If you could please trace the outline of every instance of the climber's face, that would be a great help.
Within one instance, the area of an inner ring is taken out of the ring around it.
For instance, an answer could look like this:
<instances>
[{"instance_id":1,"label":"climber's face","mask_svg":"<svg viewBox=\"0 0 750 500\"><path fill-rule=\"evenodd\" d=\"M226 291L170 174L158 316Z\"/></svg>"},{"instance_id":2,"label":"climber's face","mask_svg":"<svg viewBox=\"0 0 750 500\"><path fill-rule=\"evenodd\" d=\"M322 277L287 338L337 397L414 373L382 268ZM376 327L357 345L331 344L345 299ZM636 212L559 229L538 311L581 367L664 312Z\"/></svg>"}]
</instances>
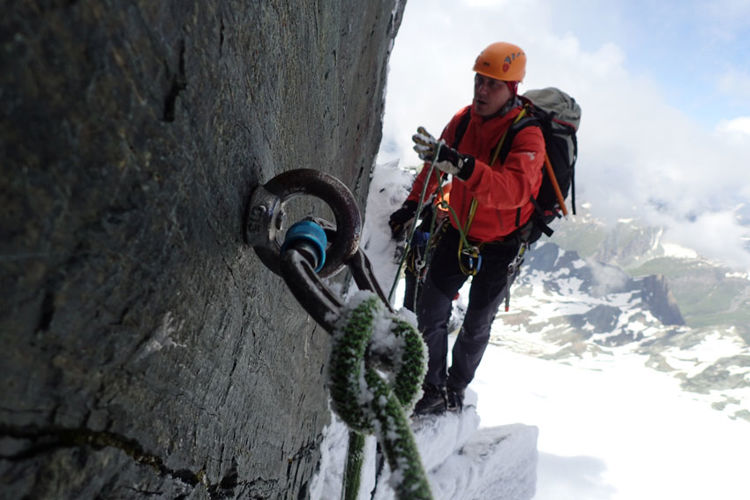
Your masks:
<instances>
[{"instance_id":1,"label":"climber's face","mask_svg":"<svg viewBox=\"0 0 750 500\"><path fill-rule=\"evenodd\" d=\"M506 103L511 96L511 92L506 82L485 76L478 73L475 75L473 108L475 113L483 117L488 117L498 112Z\"/></svg>"}]
</instances>

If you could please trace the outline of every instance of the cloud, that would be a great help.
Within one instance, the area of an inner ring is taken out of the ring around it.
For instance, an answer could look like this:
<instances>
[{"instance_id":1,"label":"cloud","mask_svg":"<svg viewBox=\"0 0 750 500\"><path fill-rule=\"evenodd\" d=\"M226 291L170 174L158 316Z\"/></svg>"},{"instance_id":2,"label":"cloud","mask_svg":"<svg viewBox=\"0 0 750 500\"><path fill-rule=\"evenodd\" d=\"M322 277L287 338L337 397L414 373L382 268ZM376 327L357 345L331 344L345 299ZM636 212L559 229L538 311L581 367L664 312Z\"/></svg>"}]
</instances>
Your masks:
<instances>
[{"instance_id":1,"label":"cloud","mask_svg":"<svg viewBox=\"0 0 750 500\"><path fill-rule=\"evenodd\" d=\"M750 271L750 254L740 245L731 244L734 242L743 242L750 235L750 231L737 224L737 214L732 209L720 212L712 212L700 214L692 221L675 221L669 227L664 237L666 241L671 241L695 250L702 255L710 257L724 263L729 263L738 268Z\"/></svg>"},{"instance_id":2,"label":"cloud","mask_svg":"<svg viewBox=\"0 0 750 500\"><path fill-rule=\"evenodd\" d=\"M717 131L722 134L724 134L731 138L734 142L741 143L750 140L750 117L741 117L730 120L725 120L720 122L717 127Z\"/></svg>"},{"instance_id":3,"label":"cloud","mask_svg":"<svg viewBox=\"0 0 750 500\"><path fill-rule=\"evenodd\" d=\"M471 102L473 76L471 68L478 52L492 41L505 40L519 44L528 54L527 78L520 90L556 85L571 94L582 106L582 120L579 135L579 160L576 173L576 202L590 202L594 215L612 221L622 217L638 217L665 224L688 228L678 234L713 234L710 224L734 225L733 231L724 231L722 256L744 262L745 251L739 237L744 231L728 213L741 201L750 198L750 183L746 163L750 155L746 118L730 116L713 130L669 101L674 91L669 86L633 63L641 54L632 54L615 41L584 45L582 37L559 22L563 6L548 0L533 0L502 3L502 8L484 6L484 2L472 1L461 2L410 0L394 47L387 90L382 161L396 157L409 166L419 164L409 139L419 124L437 135L457 110ZM750 79L746 73L734 71L722 78L723 89L750 93ZM533 19L534 30L528 29L528 19ZM591 15L590 23L595 26L597 16ZM717 220L709 215L722 214Z\"/></svg>"},{"instance_id":4,"label":"cloud","mask_svg":"<svg viewBox=\"0 0 750 500\"><path fill-rule=\"evenodd\" d=\"M695 2L696 14L703 17L701 18L708 23L713 32L720 36L731 38L736 38L738 34L750 27L750 3L746 0L714 0L711 2Z\"/></svg>"},{"instance_id":5,"label":"cloud","mask_svg":"<svg viewBox=\"0 0 750 500\"><path fill-rule=\"evenodd\" d=\"M464 0L462 3L467 6L472 7L482 7L496 10L503 7L509 3L514 0Z\"/></svg>"},{"instance_id":6,"label":"cloud","mask_svg":"<svg viewBox=\"0 0 750 500\"><path fill-rule=\"evenodd\" d=\"M750 100L750 73L736 68L732 68L721 75L718 81L717 86L720 91L727 96L737 100L741 100L745 101Z\"/></svg>"}]
</instances>

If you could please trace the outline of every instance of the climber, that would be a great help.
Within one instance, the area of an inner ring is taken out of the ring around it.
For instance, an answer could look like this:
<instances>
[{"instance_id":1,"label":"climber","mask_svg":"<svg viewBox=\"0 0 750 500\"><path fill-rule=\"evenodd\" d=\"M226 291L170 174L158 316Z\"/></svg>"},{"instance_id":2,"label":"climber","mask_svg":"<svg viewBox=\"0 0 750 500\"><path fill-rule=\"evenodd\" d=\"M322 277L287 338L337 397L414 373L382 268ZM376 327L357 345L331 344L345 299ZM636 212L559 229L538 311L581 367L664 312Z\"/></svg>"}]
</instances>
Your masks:
<instances>
[{"instance_id":1,"label":"climber","mask_svg":"<svg viewBox=\"0 0 750 500\"><path fill-rule=\"evenodd\" d=\"M535 209L530 197L537 195L541 182L545 148L541 130L537 127L525 127L516 134L504 163L494 160L507 130L523 109L516 91L525 74L526 54L517 46L503 41L488 46L477 57L474 66L474 92L472 104L456 113L437 140L421 126L413 137L415 151L425 163L403 205L390 216L389 222L394 236L414 216L422 192L430 196L449 173L453 179L449 203L449 224L444 224L435 246L417 307L418 325L429 350L428 368L423 385L423 395L415 407L414 414L435 414L462 409L465 389L473 379L489 340L490 328L503 297L509 263L517 256L521 243L519 234ZM447 370L448 338L447 328L452 308L451 301L470 275L472 278L466 314L452 351L452 365ZM468 125L460 125L468 114Z\"/></svg>"}]
</instances>

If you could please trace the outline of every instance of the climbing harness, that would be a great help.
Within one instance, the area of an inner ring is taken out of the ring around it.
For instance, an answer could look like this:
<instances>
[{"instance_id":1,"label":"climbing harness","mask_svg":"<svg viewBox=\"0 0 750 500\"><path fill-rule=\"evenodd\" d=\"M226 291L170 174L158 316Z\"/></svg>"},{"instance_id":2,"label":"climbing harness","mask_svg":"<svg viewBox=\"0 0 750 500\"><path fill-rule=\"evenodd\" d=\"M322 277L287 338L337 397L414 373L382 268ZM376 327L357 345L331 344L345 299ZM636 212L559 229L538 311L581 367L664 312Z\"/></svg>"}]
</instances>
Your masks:
<instances>
[{"instance_id":1,"label":"climbing harness","mask_svg":"<svg viewBox=\"0 0 750 500\"><path fill-rule=\"evenodd\" d=\"M357 499L362 464L365 435L374 433L393 473L391 483L398 499L430 499L431 493L407 417L416 401L426 369L426 348L420 335L411 323L400 318L391 307L375 278L368 258L359 246L361 218L352 194L338 179L317 170L299 169L285 172L253 191L248 207L245 234L247 243L253 247L263 263L275 273L282 277L303 308L325 329L332 334L333 343L329 367L329 386L333 409L349 428L349 448L341 498ZM298 195L310 195L325 201L333 212L336 224L317 218L308 217L292 225L286 233L285 242L280 242L285 214L284 203ZM344 267L348 268L359 289L347 302L333 292L321 279L341 271Z\"/></svg>"},{"instance_id":2,"label":"climbing harness","mask_svg":"<svg viewBox=\"0 0 750 500\"><path fill-rule=\"evenodd\" d=\"M467 219L465 225L461 228L458 217L454 212L456 222L460 235L458 250L458 257L459 267L462 273L470 276L474 276L480 271L482 262L481 249L481 245L472 245L467 238L476 213L478 203L476 199L472 198ZM500 139L493 151L489 165L493 165L498 159L507 135L507 130ZM524 107L515 118L511 126L519 122L525 116L526 110Z\"/></svg>"},{"instance_id":3,"label":"climbing harness","mask_svg":"<svg viewBox=\"0 0 750 500\"><path fill-rule=\"evenodd\" d=\"M458 224L458 218L456 215L456 220L460 236L458 251L458 260L459 268L464 275L475 276L479 271L481 267L481 261L480 246L470 244L467 237L471 225L473 221L478 203L476 199L472 199L466 223L462 229Z\"/></svg>"}]
</instances>

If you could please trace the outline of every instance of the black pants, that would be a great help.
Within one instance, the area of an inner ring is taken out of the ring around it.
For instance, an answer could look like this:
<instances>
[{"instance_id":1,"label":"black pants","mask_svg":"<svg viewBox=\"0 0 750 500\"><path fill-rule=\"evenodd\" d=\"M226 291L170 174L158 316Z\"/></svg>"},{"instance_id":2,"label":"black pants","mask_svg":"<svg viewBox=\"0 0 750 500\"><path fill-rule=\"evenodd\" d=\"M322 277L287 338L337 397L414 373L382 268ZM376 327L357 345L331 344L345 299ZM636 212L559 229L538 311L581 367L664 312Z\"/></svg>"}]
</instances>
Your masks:
<instances>
[{"instance_id":1,"label":"black pants","mask_svg":"<svg viewBox=\"0 0 750 500\"><path fill-rule=\"evenodd\" d=\"M460 235L455 228L449 227L438 243L431 260L417 309L418 325L429 351L428 369L425 381L438 386L446 384L457 389L463 389L471 382L489 341L491 326L503 297L507 279L507 267L517 254L520 244L517 238L485 244L481 250L482 262L479 272L472 278L467 311L452 352L452 366L447 370L448 335L447 326L451 313L453 299L468 277L459 269L457 253Z\"/></svg>"},{"instance_id":2,"label":"black pants","mask_svg":"<svg viewBox=\"0 0 750 500\"><path fill-rule=\"evenodd\" d=\"M420 288L417 275L409 269L404 269L404 279L405 283L403 307L410 311L414 312L417 299L420 291L419 288Z\"/></svg>"}]
</instances>

